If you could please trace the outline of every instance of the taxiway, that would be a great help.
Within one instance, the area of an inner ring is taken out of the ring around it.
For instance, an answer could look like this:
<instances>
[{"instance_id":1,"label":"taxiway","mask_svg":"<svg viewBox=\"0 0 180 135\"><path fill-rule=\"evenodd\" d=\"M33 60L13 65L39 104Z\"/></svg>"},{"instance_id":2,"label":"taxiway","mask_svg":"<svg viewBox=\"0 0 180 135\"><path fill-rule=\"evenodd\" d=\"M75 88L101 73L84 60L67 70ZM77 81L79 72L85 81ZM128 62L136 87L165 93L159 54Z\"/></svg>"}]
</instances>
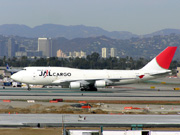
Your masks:
<instances>
[{"instance_id":1,"label":"taxiway","mask_svg":"<svg viewBox=\"0 0 180 135\"><path fill-rule=\"evenodd\" d=\"M174 90L174 88L180 88L180 84L158 84L144 83L140 83L142 84L137 84L125 85L117 87L109 88L99 88L97 92L91 91L83 92L78 89L74 89L56 88L34 88L33 87L31 91L26 90L26 88L18 88L6 87L4 90L3 87L0 87L0 99L41 99L41 100L57 98L62 98L68 100L120 100L162 100L167 101L172 100L179 100L180 98L180 91L178 90Z\"/></svg>"}]
</instances>

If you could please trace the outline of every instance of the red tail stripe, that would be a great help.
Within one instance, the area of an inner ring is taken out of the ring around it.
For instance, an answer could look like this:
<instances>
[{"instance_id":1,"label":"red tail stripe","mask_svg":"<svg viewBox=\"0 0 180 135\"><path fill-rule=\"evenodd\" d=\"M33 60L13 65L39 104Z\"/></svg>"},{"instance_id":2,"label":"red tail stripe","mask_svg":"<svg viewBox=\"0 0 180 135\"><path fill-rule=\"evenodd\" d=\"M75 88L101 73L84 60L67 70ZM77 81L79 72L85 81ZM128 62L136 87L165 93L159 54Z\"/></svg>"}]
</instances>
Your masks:
<instances>
[{"instance_id":1,"label":"red tail stripe","mask_svg":"<svg viewBox=\"0 0 180 135\"><path fill-rule=\"evenodd\" d=\"M176 46L170 46L172 47L168 47L156 57L156 60L159 65L160 66L165 69L168 69L172 60L174 55L177 48Z\"/></svg>"}]
</instances>

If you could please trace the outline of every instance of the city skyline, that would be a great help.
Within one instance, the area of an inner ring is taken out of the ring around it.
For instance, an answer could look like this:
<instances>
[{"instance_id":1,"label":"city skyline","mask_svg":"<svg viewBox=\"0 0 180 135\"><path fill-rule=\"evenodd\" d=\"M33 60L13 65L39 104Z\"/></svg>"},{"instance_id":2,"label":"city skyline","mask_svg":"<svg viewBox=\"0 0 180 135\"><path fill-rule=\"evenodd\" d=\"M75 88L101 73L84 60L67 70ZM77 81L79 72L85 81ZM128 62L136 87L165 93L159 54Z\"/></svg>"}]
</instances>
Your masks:
<instances>
[{"instance_id":1,"label":"city skyline","mask_svg":"<svg viewBox=\"0 0 180 135\"><path fill-rule=\"evenodd\" d=\"M171 1L169 0L150 0L152 1L137 0L133 1L129 0L93 0L89 1L79 0L75 1L69 0L70 1L64 0L54 0L53 2L49 0L44 1L42 0L35 1L35 0L28 1L20 0L12 0L14 1L6 0L2 0L0 6L1 18L0 25L5 24L23 24L32 27L48 23L66 25L66 26L73 25L83 25L87 26L100 27L106 30L111 31L128 31L139 35L148 34L162 29L169 28L180 29L180 20L179 16L180 8L180 1L176 0Z\"/></svg>"},{"instance_id":2,"label":"city skyline","mask_svg":"<svg viewBox=\"0 0 180 135\"><path fill-rule=\"evenodd\" d=\"M158 51L163 49L168 46L177 46L177 43L179 43L180 35L176 34L169 34L171 35L159 36L155 36L148 38L134 38L127 40L121 40L111 39L107 37L101 37L83 38L85 39L78 38L75 40L67 40L63 38L51 38L52 40L52 57L56 57L57 55L57 50L61 49L64 53L68 55L69 52L74 52L74 51L78 52L81 51L86 52L86 56L90 55L95 52L99 53L99 57L101 54L102 48L116 48L117 50L117 55L119 58L122 57L126 57L126 56L134 58L142 57L147 58L153 58ZM1 48L0 53L0 57L3 58L4 56L9 57L20 57L24 56L33 57L42 57L40 56L50 57L47 55L43 55L43 50L39 50L38 47L38 38L29 38L13 36L2 36L1 34L0 39L1 39L0 46ZM178 54L176 52L175 58L179 58L179 49L177 49ZM108 51L109 56L110 55L110 51ZM150 53L147 54L148 50ZM14 41L15 42L11 42L9 41ZM17 49L12 49L15 48Z\"/></svg>"}]
</instances>

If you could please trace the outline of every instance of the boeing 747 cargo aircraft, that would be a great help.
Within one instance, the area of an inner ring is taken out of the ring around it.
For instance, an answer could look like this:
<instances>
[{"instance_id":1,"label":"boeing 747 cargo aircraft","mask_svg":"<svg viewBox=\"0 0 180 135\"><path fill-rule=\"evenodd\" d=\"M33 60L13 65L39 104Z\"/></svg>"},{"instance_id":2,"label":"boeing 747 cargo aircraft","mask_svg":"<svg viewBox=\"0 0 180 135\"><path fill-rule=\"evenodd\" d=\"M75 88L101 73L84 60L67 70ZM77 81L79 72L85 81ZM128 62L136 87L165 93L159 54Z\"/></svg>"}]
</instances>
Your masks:
<instances>
[{"instance_id":1,"label":"boeing 747 cargo aircraft","mask_svg":"<svg viewBox=\"0 0 180 135\"><path fill-rule=\"evenodd\" d=\"M170 71L172 70L168 70L169 67L174 55L177 48L178 47L169 46L146 65L142 68L138 70L96 70L88 69L90 70L79 69L64 67L26 67L24 68L20 71L12 75L11 78L16 81L24 83L28 85L28 90L30 90L29 84L40 85L58 85L65 86L71 88L78 88L83 91L87 91L85 90L92 91L97 91L97 88L102 87L119 85L124 84L136 83L141 81L153 79L165 76L172 72Z\"/></svg>"}]
</instances>

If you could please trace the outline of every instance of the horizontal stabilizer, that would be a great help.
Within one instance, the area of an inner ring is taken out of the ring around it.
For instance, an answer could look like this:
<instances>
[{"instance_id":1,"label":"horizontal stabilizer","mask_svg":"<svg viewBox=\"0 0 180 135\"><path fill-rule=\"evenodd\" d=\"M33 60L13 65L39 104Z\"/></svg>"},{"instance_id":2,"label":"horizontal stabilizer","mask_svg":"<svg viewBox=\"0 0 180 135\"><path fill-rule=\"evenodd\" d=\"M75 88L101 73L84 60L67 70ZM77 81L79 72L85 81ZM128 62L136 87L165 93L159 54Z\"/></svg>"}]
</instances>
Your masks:
<instances>
[{"instance_id":1,"label":"horizontal stabilizer","mask_svg":"<svg viewBox=\"0 0 180 135\"><path fill-rule=\"evenodd\" d=\"M167 70L165 71L153 72L148 73L152 76L159 75L161 75L171 73L171 70Z\"/></svg>"}]
</instances>

